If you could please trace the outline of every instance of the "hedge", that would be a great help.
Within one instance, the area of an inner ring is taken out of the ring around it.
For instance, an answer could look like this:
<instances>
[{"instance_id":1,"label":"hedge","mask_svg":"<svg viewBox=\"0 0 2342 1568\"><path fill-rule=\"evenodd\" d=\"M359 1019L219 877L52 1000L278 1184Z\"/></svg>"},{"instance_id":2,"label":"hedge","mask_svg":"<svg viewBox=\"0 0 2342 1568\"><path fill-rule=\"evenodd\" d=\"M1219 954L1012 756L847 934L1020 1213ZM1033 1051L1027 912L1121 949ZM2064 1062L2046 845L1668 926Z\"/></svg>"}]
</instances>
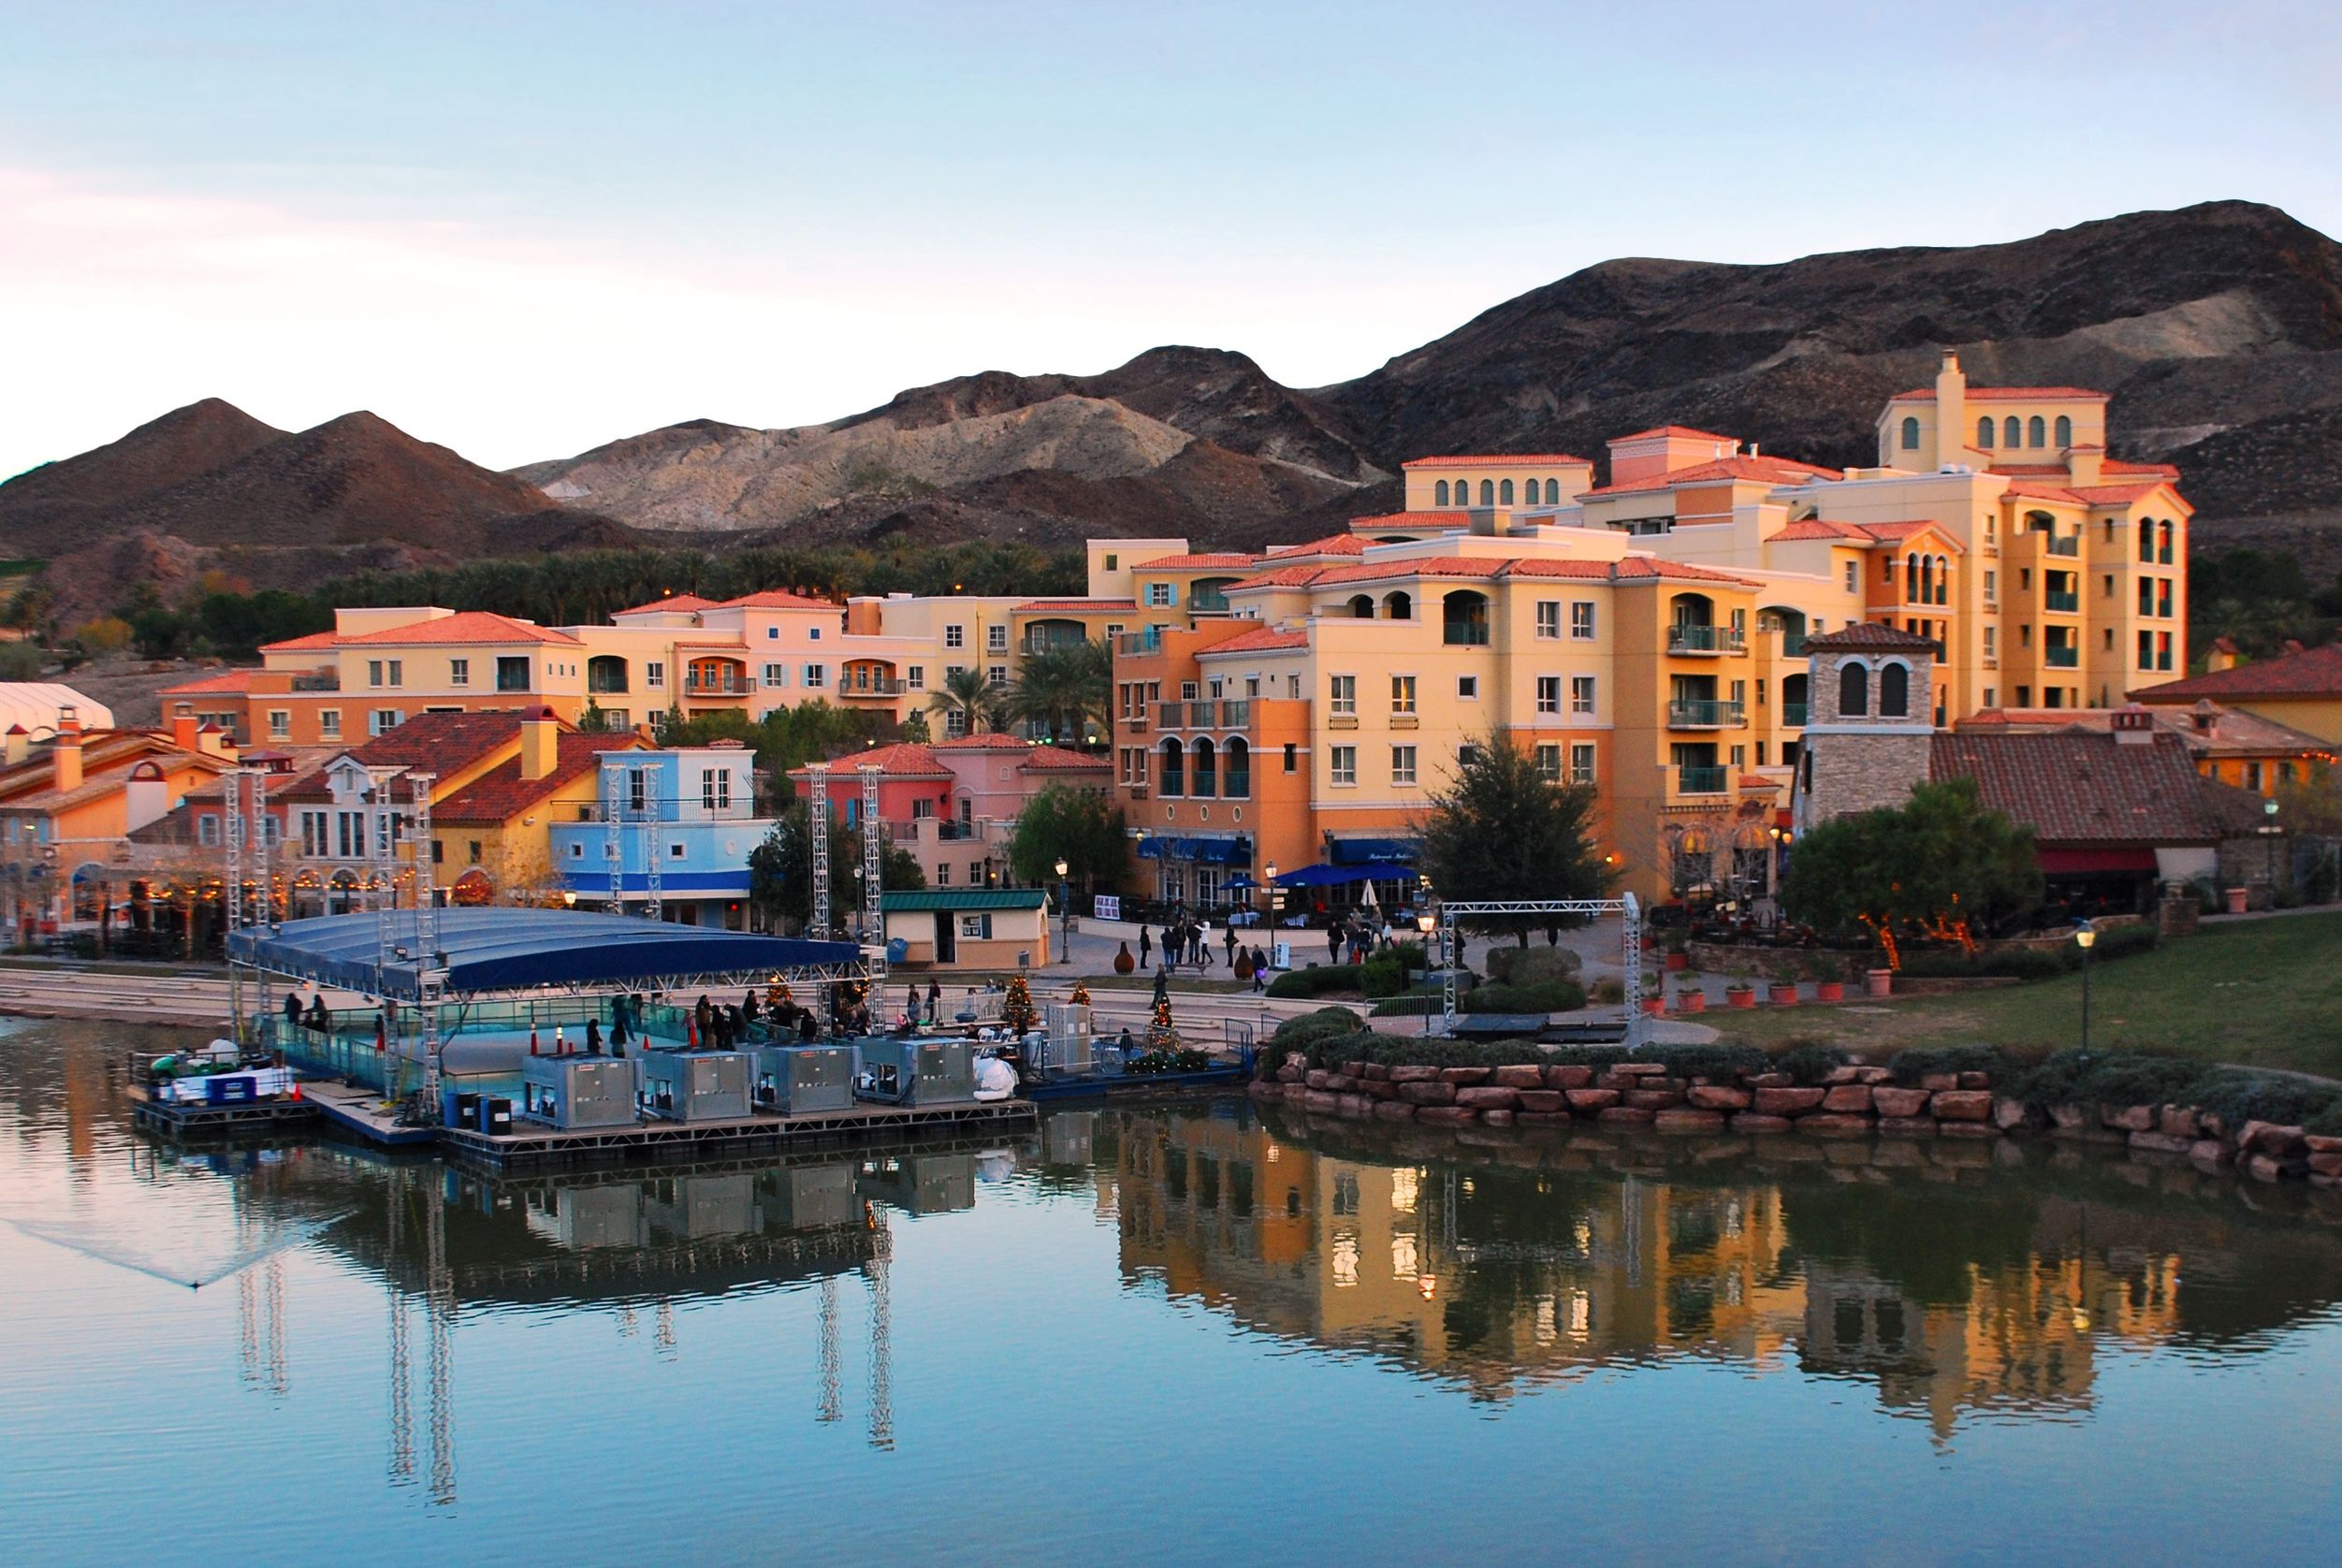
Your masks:
<instances>
[{"instance_id":1,"label":"hedge","mask_svg":"<svg viewBox=\"0 0 2342 1568\"><path fill-rule=\"evenodd\" d=\"M1357 991L1360 989L1360 965L1322 965L1288 971L1276 977L1268 986L1266 995L1275 998L1299 999L1318 996L1333 991Z\"/></svg>"},{"instance_id":2,"label":"hedge","mask_svg":"<svg viewBox=\"0 0 2342 1568\"><path fill-rule=\"evenodd\" d=\"M2050 979L2079 968L2083 961L2079 945L2068 939L2056 948L2008 948L1981 950L1973 954L1949 950L1924 951L1906 956L1898 972L1915 978L2007 978L2029 981ZM2161 938L2156 926L2141 923L2109 927L2099 934L2090 958L2093 964L2112 961L2154 950Z\"/></svg>"}]
</instances>

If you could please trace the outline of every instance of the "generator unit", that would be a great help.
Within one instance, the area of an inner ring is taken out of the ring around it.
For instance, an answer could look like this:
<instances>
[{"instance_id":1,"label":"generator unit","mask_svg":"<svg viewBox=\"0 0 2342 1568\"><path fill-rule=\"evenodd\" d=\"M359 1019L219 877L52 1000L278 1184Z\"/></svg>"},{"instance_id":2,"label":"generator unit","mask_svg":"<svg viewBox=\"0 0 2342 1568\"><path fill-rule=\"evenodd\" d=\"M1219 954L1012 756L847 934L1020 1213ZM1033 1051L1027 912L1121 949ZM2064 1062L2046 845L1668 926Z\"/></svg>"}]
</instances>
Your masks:
<instances>
[{"instance_id":1,"label":"generator unit","mask_svg":"<svg viewBox=\"0 0 2342 1568\"><path fill-rule=\"evenodd\" d=\"M749 1172L688 1173L656 1179L646 1185L646 1214L653 1232L675 1241L699 1241L752 1233L756 1228L755 1176Z\"/></svg>"},{"instance_id":2,"label":"generator unit","mask_svg":"<svg viewBox=\"0 0 2342 1568\"><path fill-rule=\"evenodd\" d=\"M684 1123L745 1119L750 1115L749 1088L750 1053L739 1052L647 1052L638 1058L643 1073L642 1110L647 1116Z\"/></svg>"},{"instance_id":3,"label":"generator unit","mask_svg":"<svg viewBox=\"0 0 2342 1568\"><path fill-rule=\"evenodd\" d=\"M850 1110L853 1100L853 1052L846 1045L778 1046L761 1047L754 1053L753 1100L755 1111L788 1115Z\"/></svg>"},{"instance_id":4,"label":"generator unit","mask_svg":"<svg viewBox=\"0 0 2342 1568\"><path fill-rule=\"evenodd\" d=\"M602 1128L634 1125L636 1119L633 1062L624 1059L582 1055L540 1055L522 1058L523 1095L519 1113L522 1119L564 1129Z\"/></svg>"},{"instance_id":5,"label":"generator unit","mask_svg":"<svg viewBox=\"0 0 2342 1568\"><path fill-rule=\"evenodd\" d=\"M905 1107L973 1102L975 1083L970 1043L959 1038L870 1037L856 1042L860 1063L858 1092L865 1098Z\"/></svg>"}]
</instances>

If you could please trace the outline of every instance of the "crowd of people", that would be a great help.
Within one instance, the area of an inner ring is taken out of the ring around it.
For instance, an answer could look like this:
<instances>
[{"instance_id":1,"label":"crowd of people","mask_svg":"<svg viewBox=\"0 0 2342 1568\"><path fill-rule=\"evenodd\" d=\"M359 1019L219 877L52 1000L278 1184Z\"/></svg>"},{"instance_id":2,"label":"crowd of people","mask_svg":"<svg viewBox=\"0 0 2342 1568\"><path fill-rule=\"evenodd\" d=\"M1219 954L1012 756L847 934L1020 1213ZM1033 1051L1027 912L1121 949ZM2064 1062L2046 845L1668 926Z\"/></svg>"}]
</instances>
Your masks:
<instances>
[{"instance_id":1,"label":"crowd of people","mask_svg":"<svg viewBox=\"0 0 2342 1568\"><path fill-rule=\"evenodd\" d=\"M1160 946L1162 971L1192 966L1200 974L1215 965L1213 931L1209 922L1191 918L1178 909L1165 924ZM1246 960L1254 992L1265 991L1269 963L1267 952L1257 945L1247 948L1232 926L1223 926L1218 944L1231 976L1239 969L1239 956ZM1142 922L1138 935L1138 962L1141 968L1158 967L1155 960L1156 941L1149 926Z\"/></svg>"}]
</instances>

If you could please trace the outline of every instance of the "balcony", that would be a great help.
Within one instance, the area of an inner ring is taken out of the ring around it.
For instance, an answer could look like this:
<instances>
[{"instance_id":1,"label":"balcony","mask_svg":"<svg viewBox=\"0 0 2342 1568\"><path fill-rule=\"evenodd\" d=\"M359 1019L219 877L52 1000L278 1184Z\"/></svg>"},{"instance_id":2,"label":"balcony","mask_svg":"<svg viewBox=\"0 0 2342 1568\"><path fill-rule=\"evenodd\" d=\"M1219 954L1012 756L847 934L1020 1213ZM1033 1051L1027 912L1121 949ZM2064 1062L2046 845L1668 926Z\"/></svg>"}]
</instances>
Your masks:
<instances>
[{"instance_id":1,"label":"balcony","mask_svg":"<svg viewBox=\"0 0 2342 1568\"><path fill-rule=\"evenodd\" d=\"M294 675L290 683L290 690L299 692L338 691L341 688L338 669Z\"/></svg>"},{"instance_id":2,"label":"balcony","mask_svg":"<svg viewBox=\"0 0 2342 1568\"><path fill-rule=\"evenodd\" d=\"M1808 723L1809 703L1783 703L1782 706L1782 722L1785 727L1801 728Z\"/></svg>"},{"instance_id":3,"label":"balcony","mask_svg":"<svg viewBox=\"0 0 2342 1568\"><path fill-rule=\"evenodd\" d=\"M1150 628L1142 632L1120 633L1116 639L1116 654L1127 657L1159 652L1162 645L1159 630Z\"/></svg>"},{"instance_id":4,"label":"balcony","mask_svg":"<svg viewBox=\"0 0 2342 1568\"><path fill-rule=\"evenodd\" d=\"M904 695L908 690L904 682L897 678L875 677L866 681L860 680L850 683L842 683L836 689L837 697L851 699L893 699Z\"/></svg>"},{"instance_id":5,"label":"balcony","mask_svg":"<svg viewBox=\"0 0 2342 1568\"><path fill-rule=\"evenodd\" d=\"M2073 590L2046 590L2044 595L2044 608L2049 612L2072 614L2079 612L2079 593Z\"/></svg>"},{"instance_id":6,"label":"balcony","mask_svg":"<svg viewBox=\"0 0 2342 1568\"><path fill-rule=\"evenodd\" d=\"M1715 656L1745 652L1746 644L1745 632L1738 627L1680 623L1669 627L1668 652L1675 655Z\"/></svg>"},{"instance_id":7,"label":"balcony","mask_svg":"<svg viewBox=\"0 0 2342 1568\"><path fill-rule=\"evenodd\" d=\"M2078 557L2080 553L2080 540L2078 536L2060 536L2052 534L2040 536L2043 540L2043 552L2048 555L2063 557Z\"/></svg>"},{"instance_id":8,"label":"balcony","mask_svg":"<svg viewBox=\"0 0 2342 1568\"><path fill-rule=\"evenodd\" d=\"M684 690L688 697L724 697L751 695L757 689L754 683L743 675L693 675L686 679Z\"/></svg>"},{"instance_id":9,"label":"balcony","mask_svg":"<svg viewBox=\"0 0 2342 1568\"><path fill-rule=\"evenodd\" d=\"M1741 702L1709 699L1676 699L1669 704L1668 724L1670 729L1682 730L1722 729L1738 727L1744 722L1744 705Z\"/></svg>"},{"instance_id":10,"label":"balcony","mask_svg":"<svg viewBox=\"0 0 2342 1568\"><path fill-rule=\"evenodd\" d=\"M1802 632L1781 632L1780 658L1802 658L1806 656L1807 634Z\"/></svg>"},{"instance_id":11,"label":"balcony","mask_svg":"<svg viewBox=\"0 0 2342 1568\"><path fill-rule=\"evenodd\" d=\"M1707 795L1726 793L1728 787L1728 770L1723 766L1704 765L1685 765L1679 768L1678 793L1685 795Z\"/></svg>"},{"instance_id":12,"label":"balcony","mask_svg":"<svg viewBox=\"0 0 2342 1568\"><path fill-rule=\"evenodd\" d=\"M2046 667L2068 669L2078 667L2078 646L2050 646L2044 649L2044 661Z\"/></svg>"},{"instance_id":13,"label":"balcony","mask_svg":"<svg viewBox=\"0 0 2342 1568\"><path fill-rule=\"evenodd\" d=\"M1225 798L1235 800L1245 800L1251 798L1249 770L1232 770L1225 773L1223 778Z\"/></svg>"}]
</instances>

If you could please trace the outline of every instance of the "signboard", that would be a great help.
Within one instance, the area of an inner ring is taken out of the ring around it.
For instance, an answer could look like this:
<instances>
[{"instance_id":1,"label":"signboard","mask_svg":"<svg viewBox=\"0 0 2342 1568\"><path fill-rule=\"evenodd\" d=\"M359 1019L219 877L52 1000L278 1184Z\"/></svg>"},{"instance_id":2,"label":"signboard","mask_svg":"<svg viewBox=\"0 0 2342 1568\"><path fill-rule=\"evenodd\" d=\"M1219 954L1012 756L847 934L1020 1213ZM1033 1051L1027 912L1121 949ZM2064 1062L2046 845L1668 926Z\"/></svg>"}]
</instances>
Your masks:
<instances>
[{"instance_id":1,"label":"signboard","mask_svg":"<svg viewBox=\"0 0 2342 1568\"><path fill-rule=\"evenodd\" d=\"M1094 918L1111 921L1119 921L1121 917L1119 907L1120 902L1119 895L1094 895Z\"/></svg>"}]
</instances>

